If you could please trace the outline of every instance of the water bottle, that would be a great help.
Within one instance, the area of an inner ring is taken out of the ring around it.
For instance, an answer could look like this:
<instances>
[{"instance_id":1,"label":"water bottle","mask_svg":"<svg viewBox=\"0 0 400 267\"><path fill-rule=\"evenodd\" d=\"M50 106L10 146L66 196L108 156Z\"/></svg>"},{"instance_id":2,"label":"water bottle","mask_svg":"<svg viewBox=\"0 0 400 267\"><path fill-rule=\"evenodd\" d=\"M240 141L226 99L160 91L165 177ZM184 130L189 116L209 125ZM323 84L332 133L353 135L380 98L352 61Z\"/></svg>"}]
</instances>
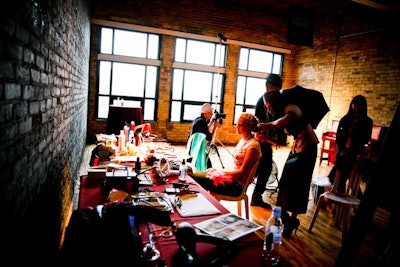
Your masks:
<instances>
[{"instance_id":1,"label":"water bottle","mask_svg":"<svg viewBox=\"0 0 400 267\"><path fill-rule=\"evenodd\" d=\"M182 182L186 182L186 180L187 168L185 159L184 158L179 168L179 181Z\"/></svg>"},{"instance_id":2,"label":"water bottle","mask_svg":"<svg viewBox=\"0 0 400 267\"><path fill-rule=\"evenodd\" d=\"M279 251L282 241L283 224L281 217L281 207L274 207L271 215L269 219L267 220L265 230L265 235L263 249L263 254L265 266L279 266Z\"/></svg>"}]
</instances>

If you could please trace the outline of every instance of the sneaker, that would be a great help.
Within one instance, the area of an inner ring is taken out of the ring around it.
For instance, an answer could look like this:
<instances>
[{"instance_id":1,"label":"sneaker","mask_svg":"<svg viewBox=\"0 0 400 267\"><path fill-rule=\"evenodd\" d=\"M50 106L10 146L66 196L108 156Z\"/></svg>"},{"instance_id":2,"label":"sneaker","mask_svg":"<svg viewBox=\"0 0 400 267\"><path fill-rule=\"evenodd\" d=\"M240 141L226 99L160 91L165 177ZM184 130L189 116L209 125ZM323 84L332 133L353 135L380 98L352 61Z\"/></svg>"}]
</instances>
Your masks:
<instances>
[{"instance_id":1,"label":"sneaker","mask_svg":"<svg viewBox=\"0 0 400 267\"><path fill-rule=\"evenodd\" d=\"M253 199L250 204L252 206L256 206L269 209L272 209L272 206L269 204L265 202L261 199L262 200L257 200Z\"/></svg>"}]
</instances>

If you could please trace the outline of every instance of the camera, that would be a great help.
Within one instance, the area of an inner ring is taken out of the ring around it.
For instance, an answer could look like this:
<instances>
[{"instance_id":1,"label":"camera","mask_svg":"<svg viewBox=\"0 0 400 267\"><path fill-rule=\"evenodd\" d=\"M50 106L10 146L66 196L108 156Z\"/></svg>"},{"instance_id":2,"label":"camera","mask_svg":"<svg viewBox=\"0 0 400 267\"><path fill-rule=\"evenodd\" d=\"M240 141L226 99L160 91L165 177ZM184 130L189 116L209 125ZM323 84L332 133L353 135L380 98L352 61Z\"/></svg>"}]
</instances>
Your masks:
<instances>
[{"instance_id":1,"label":"camera","mask_svg":"<svg viewBox=\"0 0 400 267\"><path fill-rule=\"evenodd\" d=\"M221 119L225 119L226 118L226 114L224 113L220 113L216 110L214 110L214 113L212 119L217 120Z\"/></svg>"}]
</instances>

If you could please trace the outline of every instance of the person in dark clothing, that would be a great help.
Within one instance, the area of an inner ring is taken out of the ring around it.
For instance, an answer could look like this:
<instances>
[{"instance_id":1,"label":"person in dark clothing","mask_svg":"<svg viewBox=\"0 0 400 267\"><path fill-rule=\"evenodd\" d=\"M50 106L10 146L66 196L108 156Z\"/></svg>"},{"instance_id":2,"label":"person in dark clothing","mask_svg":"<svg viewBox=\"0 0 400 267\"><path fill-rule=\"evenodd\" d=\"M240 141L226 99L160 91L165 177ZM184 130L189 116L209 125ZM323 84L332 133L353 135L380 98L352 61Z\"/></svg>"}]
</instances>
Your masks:
<instances>
[{"instance_id":1,"label":"person in dark clothing","mask_svg":"<svg viewBox=\"0 0 400 267\"><path fill-rule=\"evenodd\" d=\"M336 135L336 144L337 148L335 164L328 176L332 184L336 182L338 186L337 187L337 192L345 192L346 182L351 172L351 170L357 156L362 155L365 150L365 147L371 139L373 125L373 121L367 114L367 102L365 97L361 95L357 95L352 100L349 106L348 112L340 119ZM336 170L340 170L340 172L336 172Z\"/></svg>"},{"instance_id":2,"label":"person in dark clothing","mask_svg":"<svg viewBox=\"0 0 400 267\"><path fill-rule=\"evenodd\" d=\"M256 173L257 181L252 195L251 202L251 206L258 206L266 208L271 208L271 204L264 202L262 196L266 188L267 183L272 170L273 154L272 149L272 145L276 143L276 131L271 130L262 132L256 134L256 137L259 142L261 146L262 153L262 157L260 160L259 166ZM273 120L265 107L264 100L263 96L261 96L258 101L256 105L255 115L259 120L261 122L268 122ZM282 86L282 81L279 75L275 74L270 74L266 80L266 92L274 90L280 90ZM286 134L283 135L286 137Z\"/></svg>"},{"instance_id":3,"label":"person in dark clothing","mask_svg":"<svg viewBox=\"0 0 400 267\"><path fill-rule=\"evenodd\" d=\"M218 127L218 123L217 120L212 119L213 115L213 110L210 104L206 103L202 105L200 112L201 113L199 117L195 118L192 123L190 132L188 136L188 140L192 134L197 133L202 133L206 135L207 145L208 149L206 150L209 151L209 144L212 142L213 136L215 132L216 127ZM207 156L207 167L211 169L212 165L210 159Z\"/></svg>"},{"instance_id":4,"label":"person in dark clothing","mask_svg":"<svg viewBox=\"0 0 400 267\"><path fill-rule=\"evenodd\" d=\"M299 106L284 97L278 90L268 92L264 94L264 100L270 114L277 119L271 122L265 123L260 123L258 127L267 129L278 127L283 127L288 134L293 136L294 140L290 152L286 161L281 175L277 201L277 206L281 206L282 210L282 219L285 225L283 235L290 236L293 230L299 228L300 222L296 215L301 214L305 214L307 211L311 180L317 156L317 148L319 141L309 121L303 116L303 112Z\"/></svg>"}]
</instances>

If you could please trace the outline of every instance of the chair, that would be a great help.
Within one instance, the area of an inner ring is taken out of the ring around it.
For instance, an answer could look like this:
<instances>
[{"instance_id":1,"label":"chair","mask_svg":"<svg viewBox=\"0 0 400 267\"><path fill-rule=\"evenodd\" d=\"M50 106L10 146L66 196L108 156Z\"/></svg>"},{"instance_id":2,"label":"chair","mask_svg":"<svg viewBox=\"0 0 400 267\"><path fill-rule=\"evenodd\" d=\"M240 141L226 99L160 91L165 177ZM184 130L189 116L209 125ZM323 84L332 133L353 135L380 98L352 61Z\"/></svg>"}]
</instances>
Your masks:
<instances>
[{"instance_id":1,"label":"chair","mask_svg":"<svg viewBox=\"0 0 400 267\"><path fill-rule=\"evenodd\" d=\"M358 157L355 162L346 186L346 192L344 193L337 192L337 188L339 183L340 171L338 168L335 179L333 187L331 191L327 191L323 193L319 196L316 208L307 232L311 232L319 212L324 202L328 201L327 202L335 205L336 210L335 219L335 225L339 227L341 219L342 223L342 242L343 242L347 233L349 227L351 215L352 210L357 209L360 203L360 199L356 197L359 195L360 183L362 181L364 176L368 174L371 166L372 165L371 161L362 157Z\"/></svg>"},{"instance_id":2,"label":"chair","mask_svg":"<svg viewBox=\"0 0 400 267\"><path fill-rule=\"evenodd\" d=\"M254 164L251 169L247 178L246 182L240 195L235 197L233 196L224 195L212 192L209 193L214 196L218 201L224 200L225 201L236 201L237 203L238 215L241 216L242 212L242 200L244 200L245 205L246 219L249 219L249 204L248 197L246 192L248 187L252 182L256 174L256 173L259 163L260 158L258 158L254 163Z\"/></svg>"},{"instance_id":3,"label":"chair","mask_svg":"<svg viewBox=\"0 0 400 267\"><path fill-rule=\"evenodd\" d=\"M196 176L196 172L205 172L207 168L207 164L206 147L207 146L206 135L202 133L193 133L189 138L187 142L186 148L186 152L189 158L191 158L191 160L186 164L192 169L192 173Z\"/></svg>"},{"instance_id":4,"label":"chair","mask_svg":"<svg viewBox=\"0 0 400 267\"><path fill-rule=\"evenodd\" d=\"M373 126L371 136L371 138L367 145L365 147L365 155L368 159L369 158L376 160L379 148L380 145L378 141L380 140L381 133L382 127L380 126Z\"/></svg>"},{"instance_id":5,"label":"chair","mask_svg":"<svg viewBox=\"0 0 400 267\"><path fill-rule=\"evenodd\" d=\"M133 131L144 134L147 133L150 135L152 134L151 124L149 123L146 123L142 124L135 126L135 130Z\"/></svg>"},{"instance_id":6,"label":"chair","mask_svg":"<svg viewBox=\"0 0 400 267\"><path fill-rule=\"evenodd\" d=\"M321 139L322 141L320 155L320 166L322 162L322 160L328 160L328 166L331 162L333 164L335 163L336 155L336 149L337 151L336 144L336 134L339 122L339 120L332 120L332 125L330 130L326 132L323 133ZM324 154L327 154L327 157L324 157Z\"/></svg>"}]
</instances>

